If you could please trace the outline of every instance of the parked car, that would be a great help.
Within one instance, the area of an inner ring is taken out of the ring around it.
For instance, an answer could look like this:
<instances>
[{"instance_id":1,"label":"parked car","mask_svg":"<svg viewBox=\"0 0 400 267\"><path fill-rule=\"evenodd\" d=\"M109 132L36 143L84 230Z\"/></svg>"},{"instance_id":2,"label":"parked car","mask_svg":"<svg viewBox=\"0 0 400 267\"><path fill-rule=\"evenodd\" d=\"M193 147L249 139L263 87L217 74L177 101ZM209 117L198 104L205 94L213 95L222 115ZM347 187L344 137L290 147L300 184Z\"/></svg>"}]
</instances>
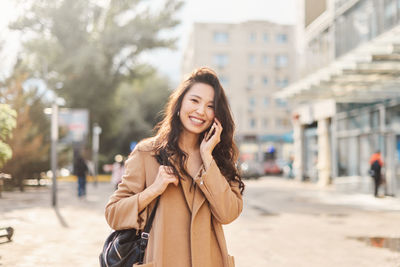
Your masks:
<instances>
[{"instance_id":1,"label":"parked car","mask_svg":"<svg viewBox=\"0 0 400 267\"><path fill-rule=\"evenodd\" d=\"M283 172L283 170L281 166L279 166L276 160L268 160L264 163L263 167L265 176L266 175L281 175Z\"/></svg>"},{"instance_id":2,"label":"parked car","mask_svg":"<svg viewBox=\"0 0 400 267\"><path fill-rule=\"evenodd\" d=\"M263 175L262 170L262 169L259 163L255 161L249 160L250 161L245 161L240 163L239 166L239 168L242 178L247 179L256 179Z\"/></svg>"}]
</instances>

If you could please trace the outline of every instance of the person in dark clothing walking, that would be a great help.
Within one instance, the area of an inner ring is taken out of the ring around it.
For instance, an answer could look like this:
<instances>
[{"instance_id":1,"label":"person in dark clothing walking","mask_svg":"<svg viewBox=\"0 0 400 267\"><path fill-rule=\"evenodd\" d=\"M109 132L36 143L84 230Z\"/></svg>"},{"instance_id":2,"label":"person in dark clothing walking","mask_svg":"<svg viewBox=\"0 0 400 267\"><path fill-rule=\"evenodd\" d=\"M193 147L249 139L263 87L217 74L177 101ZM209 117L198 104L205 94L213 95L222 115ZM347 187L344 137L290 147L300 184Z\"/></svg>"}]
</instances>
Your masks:
<instances>
[{"instance_id":1,"label":"person in dark clothing walking","mask_svg":"<svg viewBox=\"0 0 400 267\"><path fill-rule=\"evenodd\" d=\"M374 196L377 197L378 197L378 191L379 187L382 182L382 176L381 171L383 164L383 162L380 151L375 152L377 153L372 154L372 155L369 162L370 166L370 173L374 180Z\"/></svg>"},{"instance_id":2,"label":"person in dark clothing walking","mask_svg":"<svg viewBox=\"0 0 400 267\"><path fill-rule=\"evenodd\" d=\"M88 167L85 161L82 156L78 151L75 155L74 160L74 165L73 170L74 168L74 173L78 178L78 197L82 197L86 196L86 175L88 171Z\"/></svg>"}]
</instances>

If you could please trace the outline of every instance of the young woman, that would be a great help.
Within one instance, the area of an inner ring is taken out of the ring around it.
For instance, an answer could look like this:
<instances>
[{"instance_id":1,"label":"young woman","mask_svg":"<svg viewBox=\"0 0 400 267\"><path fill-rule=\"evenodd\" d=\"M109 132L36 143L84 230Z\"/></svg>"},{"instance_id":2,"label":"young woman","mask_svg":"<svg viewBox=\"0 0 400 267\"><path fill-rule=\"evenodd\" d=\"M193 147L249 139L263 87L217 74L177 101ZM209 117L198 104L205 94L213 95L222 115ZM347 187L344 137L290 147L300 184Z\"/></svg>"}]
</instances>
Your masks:
<instances>
[{"instance_id":1,"label":"young woman","mask_svg":"<svg viewBox=\"0 0 400 267\"><path fill-rule=\"evenodd\" d=\"M155 137L140 142L131 154L125 164L125 174L117 190L111 197L106 207L106 218L110 226L117 230L133 228L143 229L147 218L151 211L158 196L160 200L150 235L143 266L166 267L234 267L234 258L228 254L222 224L229 224L241 214L243 204L242 197L244 185L238 173L235 163L237 159L237 149L233 140L234 124L226 96L215 73L210 68L202 68L195 71L185 80L171 96L167 105L164 119L157 127L158 131Z\"/></svg>"}]
</instances>

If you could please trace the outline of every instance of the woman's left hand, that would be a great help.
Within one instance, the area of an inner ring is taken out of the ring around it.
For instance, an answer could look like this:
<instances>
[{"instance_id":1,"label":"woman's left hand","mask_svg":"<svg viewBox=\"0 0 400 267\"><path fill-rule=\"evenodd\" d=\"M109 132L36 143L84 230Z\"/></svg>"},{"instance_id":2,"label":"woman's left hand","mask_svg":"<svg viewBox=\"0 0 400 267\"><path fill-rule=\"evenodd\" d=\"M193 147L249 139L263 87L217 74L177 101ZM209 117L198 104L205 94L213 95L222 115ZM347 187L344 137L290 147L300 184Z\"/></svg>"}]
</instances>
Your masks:
<instances>
[{"instance_id":1,"label":"woman's left hand","mask_svg":"<svg viewBox=\"0 0 400 267\"><path fill-rule=\"evenodd\" d=\"M210 129L205 135L200 145L200 151L203 162L205 166L209 166L212 160L212 153L215 147L220 141L221 134L223 129L221 123L216 117ZM215 128L215 132L210 138L209 136L214 130Z\"/></svg>"}]
</instances>

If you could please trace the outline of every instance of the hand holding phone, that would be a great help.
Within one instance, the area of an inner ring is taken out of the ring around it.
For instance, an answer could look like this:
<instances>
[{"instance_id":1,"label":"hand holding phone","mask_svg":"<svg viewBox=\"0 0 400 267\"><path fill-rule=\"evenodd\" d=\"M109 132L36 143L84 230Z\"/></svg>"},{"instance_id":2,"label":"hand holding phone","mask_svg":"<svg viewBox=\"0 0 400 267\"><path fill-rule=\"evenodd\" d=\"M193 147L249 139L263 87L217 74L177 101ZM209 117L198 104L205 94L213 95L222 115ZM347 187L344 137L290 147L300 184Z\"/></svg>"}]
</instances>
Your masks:
<instances>
[{"instance_id":1,"label":"hand holding phone","mask_svg":"<svg viewBox=\"0 0 400 267\"><path fill-rule=\"evenodd\" d=\"M203 162L206 167L211 163L212 159L213 158L212 153L217 144L220 142L221 136L223 129L221 124L217 118L215 118L213 123L209 129L206 132L202 141L200 145L200 151Z\"/></svg>"},{"instance_id":2,"label":"hand holding phone","mask_svg":"<svg viewBox=\"0 0 400 267\"><path fill-rule=\"evenodd\" d=\"M204 138L205 138L205 141L211 140L209 139L214 135L216 131L215 124L213 123L212 125L207 131Z\"/></svg>"}]
</instances>

